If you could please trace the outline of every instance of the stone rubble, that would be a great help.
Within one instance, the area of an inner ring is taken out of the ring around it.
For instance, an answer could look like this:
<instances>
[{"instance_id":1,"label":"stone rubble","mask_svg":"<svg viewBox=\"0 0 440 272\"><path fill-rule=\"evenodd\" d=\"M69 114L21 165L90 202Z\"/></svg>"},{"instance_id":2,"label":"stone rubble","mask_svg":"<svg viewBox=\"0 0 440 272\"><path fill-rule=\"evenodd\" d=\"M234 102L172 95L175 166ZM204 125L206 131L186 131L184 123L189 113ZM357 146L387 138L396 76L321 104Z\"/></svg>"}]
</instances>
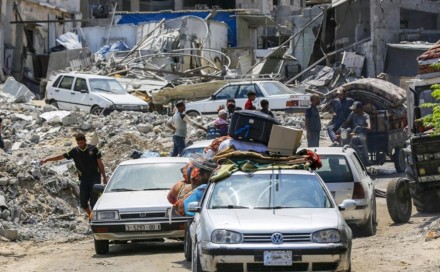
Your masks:
<instances>
[{"instance_id":1,"label":"stone rubble","mask_svg":"<svg viewBox=\"0 0 440 272\"><path fill-rule=\"evenodd\" d=\"M6 150L0 150L0 238L11 240L33 240L37 241L54 239L62 237L70 239L80 239L91 233L83 212L79 206L79 183L72 161L48 162L40 168L39 161L43 158L64 153L75 145L74 134L81 131L85 133L89 143L96 143L101 152L108 177L119 163L130 158L130 154L135 150L142 151L155 151L167 156L172 147L172 133L165 125L169 117L158 113L114 112L106 116L97 116L77 111L66 113L39 101L32 101L24 103L7 103L0 97L1 108L0 116L3 120L3 135ZM276 116L285 125L300 128L305 124L302 116L281 113ZM205 131L190 127L188 140L193 141L205 139ZM214 120L215 116L196 117L198 123L205 125Z\"/></svg>"}]
</instances>

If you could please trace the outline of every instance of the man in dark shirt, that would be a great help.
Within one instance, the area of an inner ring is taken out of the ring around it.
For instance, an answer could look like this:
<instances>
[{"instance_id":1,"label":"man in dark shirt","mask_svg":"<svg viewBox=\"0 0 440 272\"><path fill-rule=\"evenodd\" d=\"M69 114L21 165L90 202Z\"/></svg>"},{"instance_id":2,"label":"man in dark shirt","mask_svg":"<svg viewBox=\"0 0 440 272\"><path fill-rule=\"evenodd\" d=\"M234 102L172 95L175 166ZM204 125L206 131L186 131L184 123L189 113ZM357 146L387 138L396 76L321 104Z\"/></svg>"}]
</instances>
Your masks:
<instances>
[{"instance_id":1,"label":"man in dark shirt","mask_svg":"<svg viewBox=\"0 0 440 272\"><path fill-rule=\"evenodd\" d=\"M101 184L100 175L102 175L103 183L107 185L107 180L103 163L101 159L102 157L101 153L96 146L87 144L85 135L82 133L77 133L75 137L78 146L63 154L47 158L40 161L40 166L49 161L56 161L64 159L73 159L76 167L80 182L80 205L87 213L90 219L91 217L91 211L99 196L93 191L94 184ZM90 200L90 206L88 205Z\"/></svg>"},{"instance_id":2,"label":"man in dark shirt","mask_svg":"<svg viewBox=\"0 0 440 272\"><path fill-rule=\"evenodd\" d=\"M327 131L331 141L334 145L338 145L336 137L336 132L348 117L352 111L350 109L354 102L354 100L350 98L347 98L347 94L346 91L342 86L337 89L338 98L333 100L332 105L333 112L333 116L332 120L328 126Z\"/></svg>"},{"instance_id":3,"label":"man in dark shirt","mask_svg":"<svg viewBox=\"0 0 440 272\"><path fill-rule=\"evenodd\" d=\"M306 109L305 114L305 124L308 146L309 147L319 147L319 143L321 127L320 113L317 107L320 103L320 97L316 94L312 94L310 98L311 103L310 107Z\"/></svg>"},{"instance_id":4,"label":"man in dark shirt","mask_svg":"<svg viewBox=\"0 0 440 272\"><path fill-rule=\"evenodd\" d=\"M0 148L3 149L4 149L4 144L2 136L3 127L2 126L2 118L0 118Z\"/></svg>"}]
</instances>

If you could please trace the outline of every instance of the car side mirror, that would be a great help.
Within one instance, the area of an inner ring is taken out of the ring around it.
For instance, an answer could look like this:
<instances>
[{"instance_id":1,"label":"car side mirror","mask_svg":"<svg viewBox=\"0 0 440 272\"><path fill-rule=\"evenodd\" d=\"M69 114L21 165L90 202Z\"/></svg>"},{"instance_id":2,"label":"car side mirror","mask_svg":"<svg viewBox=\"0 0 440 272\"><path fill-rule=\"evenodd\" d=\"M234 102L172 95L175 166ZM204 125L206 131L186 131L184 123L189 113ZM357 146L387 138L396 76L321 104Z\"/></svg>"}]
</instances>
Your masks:
<instances>
[{"instance_id":1,"label":"car side mirror","mask_svg":"<svg viewBox=\"0 0 440 272\"><path fill-rule=\"evenodd\" d=\"M216 100L216 96L214 95L215 94L211 95L211 98L212 100Z\"/></svg>"},{"instance_id":2,"label":"car side mirror","mask_svg":"<svg viewBox=\"0 0 440 272\"><path fill-rule=\"evenodd\" d=\"M378 175L377 174L377 169L373 167L368 167L367 169L367 173L372 176Z\"/></svg>"},{"instance_id":3,"label":"car side mirror","mask_svg":"<svg viewBox=\"0 0 440 272\"><path fill-rule=\"evenodd\" d=\"M356 207L356 202L354 200L350 199L346 199L339 205L338 206L338 207L340 211L347 210L354 210Z\"/></svg>"},{"instance_id":4,"label":"car side mirror","mask_svg":"<svg viewBox=\"0 0 440 272\"><path fill-rule=\"evenodd\" d=\"M198 202L190 202L188 205L188 211L191 212L195 212L197 213L201 211L201 207L200 207Z\"/></svg>"},{"instance_id":5,"label":"car side mirror","mask_svg":"<svg viewBox=\"0 0 440 272\"><path fill-rule=\"evenodd\" d=\"M94 184L93 188L93 192L98 193L103 193L104 189L105 189L105 185L101 184Z\"/></svg>"}]
</instances>

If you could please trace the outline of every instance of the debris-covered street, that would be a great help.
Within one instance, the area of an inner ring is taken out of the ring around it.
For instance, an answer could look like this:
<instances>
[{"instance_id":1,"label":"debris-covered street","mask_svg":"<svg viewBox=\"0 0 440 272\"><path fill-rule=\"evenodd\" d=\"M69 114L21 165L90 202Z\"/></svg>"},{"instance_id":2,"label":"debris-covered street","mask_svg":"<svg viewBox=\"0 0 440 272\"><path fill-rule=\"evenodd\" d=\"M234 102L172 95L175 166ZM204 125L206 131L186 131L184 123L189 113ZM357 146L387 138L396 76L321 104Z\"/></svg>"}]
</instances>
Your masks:
<instances>
[{"instance_id":1,"label":"debris-covered street","mask_svg":"<svg viewBox=\"0 0 440 272\"><path fill-rule=\"evenodd\" d=\"M186 0L86 0L17 0L0 2L0 272L91 271L336 271L351 272L440 271L440 28L440 0L305 0L233 0L200 1Z\"/></svg>"}]
</instances>

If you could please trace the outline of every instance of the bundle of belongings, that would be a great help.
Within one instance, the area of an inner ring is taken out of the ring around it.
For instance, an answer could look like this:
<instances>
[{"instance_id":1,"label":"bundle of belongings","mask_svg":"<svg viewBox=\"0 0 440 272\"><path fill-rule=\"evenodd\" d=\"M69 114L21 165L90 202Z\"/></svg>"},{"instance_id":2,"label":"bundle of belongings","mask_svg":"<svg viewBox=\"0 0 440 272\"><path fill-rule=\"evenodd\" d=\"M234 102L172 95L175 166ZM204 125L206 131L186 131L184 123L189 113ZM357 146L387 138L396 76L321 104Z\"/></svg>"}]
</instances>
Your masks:
<instances>
[{"instance_id":1,"label":"bundle of belongings","mask_svg":"<svg viewBox=\"0 0 440 272\"><path fill-rule=\"evenodd\" d=\"M187 209L188 203L200 200L207 186L208 180L214 182L229 176L236 171L250 172L268 169L276 163L278 167L288 169L310 169L314 170L321 167L319 156L311 150L303 149L296 153L296 151L300 144L301 134L296 130L279 126L275 119L255 111L238 111L233 114L228 135L216 138L205 150L205 157L192 157L187 165L181 169L183 180L177 182L171 189L168 195L168 199L178 214L193 216ZM280 135L291 137L295 138L280 141ZM275 143L271 148L271 139L276 139Z\"/></svg>"},{"instance_id":2,"label":"bundle of belongings","mask_svg":"<svg viewBox=\"0 0 440 272\"><path fill-rule=\"evenodd\" d=\"M181 215L185 215L185 210L184 201L194 193L200 194L206 188L206 184L213 171L217 166L217 164L210 160L206 160L201 157L193 157L188 164L187 164L181 169L183 180L177 182L173 186L167 196L168 201L172 204L176 212Z\"/></svg>"},{"instance_id":3,"label":"bundle of belongings","mask_svg":"<svg viewBox=\"0 0 440 272\"><path fill-rule=\"evenodd\" d=\"M429 49L417 58L419 69L419 74L421 75L433 73L439 73L440 71L440 41L436 43Z\"/></svg>"}]
</instances>

